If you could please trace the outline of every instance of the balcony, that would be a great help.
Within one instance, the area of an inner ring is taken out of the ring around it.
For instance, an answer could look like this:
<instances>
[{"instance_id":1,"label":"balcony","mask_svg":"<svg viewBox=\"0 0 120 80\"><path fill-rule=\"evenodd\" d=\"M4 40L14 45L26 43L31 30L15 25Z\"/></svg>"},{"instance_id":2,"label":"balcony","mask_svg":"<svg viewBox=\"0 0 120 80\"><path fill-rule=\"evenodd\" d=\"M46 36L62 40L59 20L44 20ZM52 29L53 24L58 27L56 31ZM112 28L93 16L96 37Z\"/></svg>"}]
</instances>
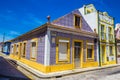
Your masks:
<instances>
[{"instance_id":1,"label":"balcony","mask_svg":"<svg viewBox=\"0 0 120 80\"><path fill-rule=\"evenodd\" d=\"M114 41L113 36L113 34L109 34L109 42L113 42Z\"/></svg>"},{"instance_id":2,"label":"balcony","mask_svg":"<svg viewBox=\"0 0 120 80\"><path fill-rule=\"evenodd\" d=\"M106 33L105 32L101 32L101 41L106 41Z\"/></svg>"}]
</instances>

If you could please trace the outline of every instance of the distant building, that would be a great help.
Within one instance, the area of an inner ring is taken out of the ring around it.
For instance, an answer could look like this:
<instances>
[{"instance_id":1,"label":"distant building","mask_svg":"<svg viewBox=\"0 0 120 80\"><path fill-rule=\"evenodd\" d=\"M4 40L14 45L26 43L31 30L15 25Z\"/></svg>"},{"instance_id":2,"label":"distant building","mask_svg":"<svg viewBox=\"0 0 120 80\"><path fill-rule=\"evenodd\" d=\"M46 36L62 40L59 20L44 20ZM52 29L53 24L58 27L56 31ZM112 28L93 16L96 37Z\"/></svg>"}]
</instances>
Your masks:
<instances>
[{"instance_id":1,"label":"distant building","mask_svg":"<svg viewBox=\"0 0 120 80\"><path fill-rule=\"evenodd\" d=\"M100 12L98 9L97 11L93 4L89 4L91 5L85 5L81 8L79 10L81 13L83 17L88 24L89 26L90 24L91 29L97 33L99 37L99 46L98 44L99 49L98 47L99 58L100 62L99 60L101 66L112 64L116 64L116 53L115 44L114 29L114 18L110 16L109 16L107 12Z\"/></svg>"},{"instance_id":2,"label":"distant building","mask_svg":"<svg viewBox=\"0 0 120 80\"><path fill-rule=\"evenodd\" d=\"M117 24L116 25L115 29L116 39L117 51L117 59L119 64L120 62L120 24L119 23Z\"/></svg>"},{"instance_id":3,"label":"distant building","mask_svg":"<svg viewBox=\"0 0 120 80\"><path fill-rule=\"evenodd\" d=\"M10 53L10 49L11 41L6 41L5 43L4 41L3 48L3 53L7 54L8 56Z\"/></svg>"}]
</instances>

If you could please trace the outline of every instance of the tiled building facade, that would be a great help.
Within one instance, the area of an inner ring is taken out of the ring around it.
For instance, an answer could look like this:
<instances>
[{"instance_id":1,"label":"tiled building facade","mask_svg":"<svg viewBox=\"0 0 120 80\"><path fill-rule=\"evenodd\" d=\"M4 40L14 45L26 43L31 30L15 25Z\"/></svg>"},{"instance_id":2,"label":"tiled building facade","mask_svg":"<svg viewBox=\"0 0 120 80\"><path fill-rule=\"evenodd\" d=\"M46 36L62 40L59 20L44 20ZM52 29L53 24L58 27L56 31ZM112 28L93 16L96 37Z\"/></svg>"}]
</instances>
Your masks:
<instances>
[{"instance_id":1,"label":"tiled building facade","mask_svg":"<svg viewBox=\"0 0 120 80\"><path fill-rule=\"evenodd\" d=\"M79 9L77 9L55 20L51 22L49 22L31 31L16 38L12 40L11 51L11 58L13 58L26 64L29 66L38 70L45 73L60 71L67 70L71 70L79 68L81 68L96 67L111 64L116 64L116 58L115 47L113 27L114 23L112 16L111 18L106 12L105 14L97 11L94 7L93 5L86 5ZM102 21L100 16L105 16L110 18L111 22L109 23ZM109 41L109 31L110 31L112 36L112 42ZM104 35L103 32L97 32L100 31L105 31L107 30ZM101 24L105 24L103 28ZM112 49L112 53L108 50ZM100 18L99 20L98 22L98 18ZM110 30L109 30L109 26L110 26ZM86 14L89 13L89 15ZM112 48L109 47L112 46Z\"/></svg>"}]
</instances>

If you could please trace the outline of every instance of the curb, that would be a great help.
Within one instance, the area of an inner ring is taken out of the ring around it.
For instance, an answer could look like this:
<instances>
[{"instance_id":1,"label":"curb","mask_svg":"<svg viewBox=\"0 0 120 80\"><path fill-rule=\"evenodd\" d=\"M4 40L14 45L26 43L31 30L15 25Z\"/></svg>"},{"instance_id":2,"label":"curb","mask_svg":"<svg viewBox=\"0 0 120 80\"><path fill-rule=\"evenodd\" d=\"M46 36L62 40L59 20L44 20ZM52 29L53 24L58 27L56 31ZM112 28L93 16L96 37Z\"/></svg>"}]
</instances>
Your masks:
<instances>
[{"instance_id":1,"label":"curb","mask_svg":"<svg viewBox=\"0 0 120 80\"><path fill-rule=\"evenodd\" d=\"M91 71L100 70L108 68L111 68L120 66L120 64L108 65L100 67L84 68L78 69L76 69L63 71L55 72L47 73L43 73L25 64L21 62L16 60L14 61L17 61L17 64L21 67L27 71L40 78L44 78L42 79L49 78L55 78L69 75L80 73ZM14 60L14 59L13 59L8 56L3 55L5 56L2 57L6 58Z\"/></svg>"},{"instance_id":2,"label":"curb","mask_svg":"<svg viewBox=\"0 0 120 80\"><path fill-rule=\"evenodd\" d=\"M18 65L31 73L41 78L46 78L59 77L70 75L80 73L91 71L100 70L108 68L111 68L120 66L120 64L109 65L101 67L97 67L87 68L76 69L63 71L58 72L44 73L41 72L33 68L32 68L25 64L21 62L17 61Z\"/></svg>"}]
</instances>

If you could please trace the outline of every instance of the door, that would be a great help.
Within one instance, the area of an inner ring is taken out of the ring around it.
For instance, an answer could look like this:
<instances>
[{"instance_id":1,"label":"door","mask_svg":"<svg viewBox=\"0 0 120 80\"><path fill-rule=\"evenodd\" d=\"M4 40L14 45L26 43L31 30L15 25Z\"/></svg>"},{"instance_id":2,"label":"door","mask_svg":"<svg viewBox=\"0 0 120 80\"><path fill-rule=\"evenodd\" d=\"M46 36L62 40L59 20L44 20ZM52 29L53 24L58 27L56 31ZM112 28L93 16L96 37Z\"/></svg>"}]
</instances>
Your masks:
<instances>
[{"instance_id":1,"label":"door","mask_svg":"<svg viewBox=\"0 0 120 80\"><path fill-rule=\"evenodd\" d=\"M102 45L102 63L105 63L105 47L106 46Z\"/></svg>"},{"instance_id":2,"label":"door","mask_svg":"<svg viewBox=\"0 0 120 80\"><path fill-rule=\"evenodd\" d=\"M20 50L18 51L20 51L19 55L19 59L21 59L22 47L22 43L20 43Z\"/></svg>"},{"instance_id":3,"label":"door","mask_svg":"<svg viewBox=\"0 0 120 80\"><path fill-rule=\"evenodd\" d=\"M81 56L80 58L81 52L81 42L74 42L74 60L75 66L74 64L75 68L79 68L80 66L80 60Z\"/></svg>"}]
</instances>

